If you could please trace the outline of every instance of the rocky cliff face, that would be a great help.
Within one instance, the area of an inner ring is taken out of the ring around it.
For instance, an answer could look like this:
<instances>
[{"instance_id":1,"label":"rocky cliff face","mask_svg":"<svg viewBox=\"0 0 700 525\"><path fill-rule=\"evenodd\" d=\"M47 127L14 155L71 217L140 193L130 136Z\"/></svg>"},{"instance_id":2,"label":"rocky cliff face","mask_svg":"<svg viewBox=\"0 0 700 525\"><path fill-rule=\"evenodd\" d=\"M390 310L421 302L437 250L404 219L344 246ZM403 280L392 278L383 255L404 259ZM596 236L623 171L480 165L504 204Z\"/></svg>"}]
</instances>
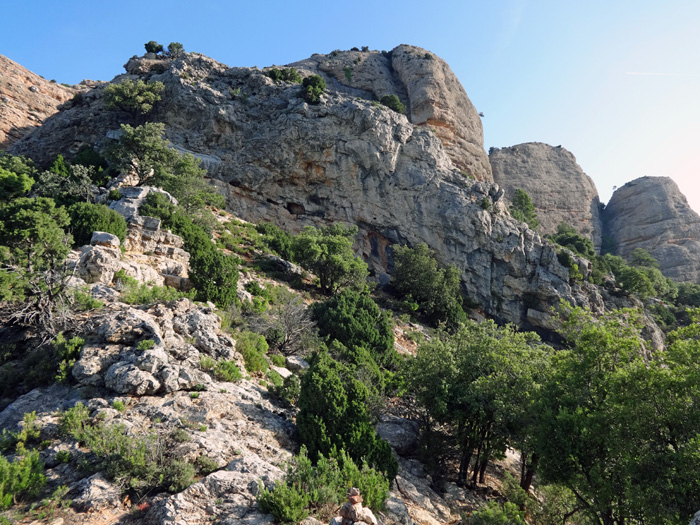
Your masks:
<instances>
[{"instance_id":1,"label":"rocky cliff face","mask_svg":"<svg viewBox=\"0 0 700 525\"><path fill-rule=\"evenodd\" d=\"M584 173L571 152L559 146L554 147L541 143L526 143L506 148L492 148L489 154L494 180L505 189L507 198L511 200L516 189L522 189L530 196L537 212L541 232L545 235L555 233L558 225L564 221L576 229L582 234L593 241L596 250L600 249L602 233L598 192L591 178Z\"/></svg>"},{"instance_id":2,"label":"rocky cliff face","mask_svg":"<svg viewBox=\"0 0 700 525\"><path fill-rule=\"evenodd\" d=\"M45 119L58 111L58 106L72 98L79 90L73 87L68 87L48 81L24 68L6 57L0 55L0 148L6 148L38 127Z\"/></svg>"},{"instance_id":3,"label":"rocky cliff face","mask_svg":"<svg viewBox=\"0 0 700 525\"><path fill-rule=\"evenodd\" d=\"M467 295L491 314L519 325L549 327L549 309L561 300L602 309L602 300L594 288L570 284L568 270L558 262L554 249L536 234L508 217L498 186L464 177L451 160L449 151L430 126L418 125L404 116L364 98L394 89L409 103L410 114L473 125L481 147L480 123L459 117L462 111L474 111L465 95L458 104L448 97L449 71L439 59L416 55L418 47L400 46L387 57L375 52L349 52L337 54L354 65L353 55L364 55L356 65L366 64L368 73L356 72L357 89L340 83L332 71L333 57L316 56L296 65L302 75L321 73L329 86L320 105L308 105L300 97L298 84L276 83L257 69L231 68L195 53L175 61L134 58L126 66L129 76L162 81L166 85L163 99L150 118L166 123L166 132L176 149L195 153L203 162L228 199L228 208L248 221L272 221L292 231L309 224L320 226L339 221L359 225L358 252L369 262L381 280L392 269L392 243L427 243L444 263L459 267ZM101 145L109 142L124 115L105 110L99 87L86 94L82 102L47 120L42 128L14 146L12 152L29 154L47 162L58 153L70 153L84 143ZM484 164L486 156L482 149L472 156L465 149L462 154L471 167ZM431 87L424 77L432 71L432 77L444 76L446 80ZM368 84L375 71L381 80ZM479 176L489 178L486 167ZM467 128L453 128L463 134Z\"/></svg>"},{"instance_id":4,"label":"rocky cliff face","mask_svg":"<svg viewBox=\"0 0 700 525\"><path fill-rule=\"evenodd\" d=\"M689 207L686 199L672 180L666 177L642 177L626 184L615 191L604 212L607 233L616 243L618 256L627 257L637 248L643 248L659 261L660 269L666 276L678 281L700 283L700 216Z\"/></svg>"}]
</instances>

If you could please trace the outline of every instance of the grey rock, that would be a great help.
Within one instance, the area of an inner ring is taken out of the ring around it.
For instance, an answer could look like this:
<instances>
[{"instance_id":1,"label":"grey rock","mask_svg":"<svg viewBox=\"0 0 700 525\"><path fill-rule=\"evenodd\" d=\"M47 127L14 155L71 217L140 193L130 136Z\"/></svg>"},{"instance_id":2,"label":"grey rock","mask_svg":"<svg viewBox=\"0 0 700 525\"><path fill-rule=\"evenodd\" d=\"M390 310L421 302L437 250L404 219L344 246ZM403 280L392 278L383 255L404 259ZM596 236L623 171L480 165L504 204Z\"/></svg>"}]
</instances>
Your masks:
<instances>
[{"instance_id":1,"label":"grey rock","mask_svg":"<svg viewBox=\"0 0 700 525\"><path fill-rule=\"evenodd\" d=\"M690 523L690 525L700 525L700 511L698 511L694 516Z\"/></svg>"},{"instance_id":2,"label":"grey rock","mask_svg":"<svg viewBox=\"0 0 700 525\"><path fill-rule=\"evenodd\" d=\"M94 246L101 246L114 249L119 248L120 244L119 238L115 235L106 232L94 231L91 238L90 244Z\"/></svg>"},{"instance_id":3,"label":"grey rock","mask_svg":"<svg viewBox=\"0 0 700 525\"><path fill-rule=\"evenodd\" d=\"M286 360L286 365L289 370L294 371L300 371L308 369L310 365L306 360L299 356L293 356L288 356Z\"/></svg>"},{"instance_id":4,"label":"grey rock","mask_svg":"<svg viewBox=\"0 0 700 525\"><path fill-rule=\"evenodd\" d=\"M616 254L627 259L637 247L649 252L659 263L660 269L665 276L680 282L700 283L700 216L690 208L686 199L672 180L666 177L642 177L626 184L615 191L604 212L607 224L607 233L616 243Z\"/></svg>"},{"instance_id":5,"label":"grey rock","mask_svg":"<svg viewBox=\"0 0 700 525\"><path fill-rule=\"evenodd\" d=\"M107 284L111 283L114 275L121 267L119 251L101 246L83 246L81 250L81 256L76 268L78 276L83 279L86 283L100 283Z\"/></svg>"},{"instance_id":6,"label":"grey rock","mask_svg":"<svg viewBox=\"0 0 700 525\"><path fill-rule=\"evenodd\" d=\"M389 415L382 415L376 427L378 435L389 443L399 455L406 455L416 450L419 440L419 426L417 422L411 421L400 417Z\"/></svg>"},{"instance_id":7,"label":"grey rock","mask_svg":"<svg viewBox=\"0 0 700 525\"><path fill-rule=\"evenodd\" d=\"M522 189L531 197L540 224L539 231L546 236L555 233L558 225L564 221L584 236L592 240L596 250L600 249L602 234L602 226L598 193L594 183L590 177L584 173L572 154L560 146L554 147L541 143L526 143L506 148L492 148L489 153L489 158L493 172L493 178L505 191L505 196L511 202L516 189Z\"/></svg>"},{"instance_id":8,"label":"grey rock","mask_svg":"<svg viewBox=\"0 0 700 525\"><path fill-rule=\"evenodd\" d=\"M282 378L283 379L285 379L290 376L294 373L288 369L289 368L274 366L270 366L270 368L279 374Z\"/></svg>"},{"instance_id":9,"label":"grey rock","mask_svg":"<svg viewBox=\"0 0 700 525\"><path fill-rule=\"evenodd\" d=\"M160 382L155 379L152 374L142 371L134 365L127 362L121 361L111 365L104 377L105 386L116 392L124 394L141 395L149 395L155 393L161 387Z\"/></svg>"},{"instance_id":10,"label":"grey rock","mask_svg":"<svg viewBox=\"0 0 700 525\"><path fill-rule=\"evenodd\" d=\"M70 488L70 495L77 493L72 499L72 506L81 512L92 512L117 508L120 506L121 490L103 477L102 473L96 473L88 478L84 479L75 486Z\"/></svg>"}]
</instances>

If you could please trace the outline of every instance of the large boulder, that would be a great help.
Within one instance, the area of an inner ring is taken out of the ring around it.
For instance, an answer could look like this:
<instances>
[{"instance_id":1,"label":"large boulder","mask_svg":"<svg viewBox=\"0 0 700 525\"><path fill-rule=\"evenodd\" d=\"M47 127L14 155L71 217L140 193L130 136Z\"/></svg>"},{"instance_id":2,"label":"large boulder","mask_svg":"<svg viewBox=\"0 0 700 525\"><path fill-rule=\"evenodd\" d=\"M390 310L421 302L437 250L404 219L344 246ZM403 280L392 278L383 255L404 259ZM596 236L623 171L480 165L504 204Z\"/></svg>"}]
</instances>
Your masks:
<instances>
[{"instance_id":1,"label":"large boulder","mask_svg":"<svg viewBox=\"0 0 700 525\"><path fill-rule=\"evenodd\" d=\"M687 200L673 181L666 177L642 177L626 184L615 191L604 212L607 233L615 244L616 253L624 258L629 257L635 249L641 248L649 252L658 262L663 274L677 281L684 282L700 283L700 216L689 207Z\"/></svg>"},{"instance_id":2,"label":"large boulder","mask_svg":"<svg viewBox=\"0 0 700 525\"><path fill-rule=\"evenodd\" d=\"M602 227L598 192L592 179L583 172L572 153L560 146L555 147L541 143L526 143L506 148L491 148L489 154L494 180L505 189L508 200L512 201L516 189L522 189L531 197L540 224L539 231L545 235L555 233L559 224L564 222L572 226L585 237L592 240L596 250L600 250L602 235Z\"/></svg>"}]
</instances>

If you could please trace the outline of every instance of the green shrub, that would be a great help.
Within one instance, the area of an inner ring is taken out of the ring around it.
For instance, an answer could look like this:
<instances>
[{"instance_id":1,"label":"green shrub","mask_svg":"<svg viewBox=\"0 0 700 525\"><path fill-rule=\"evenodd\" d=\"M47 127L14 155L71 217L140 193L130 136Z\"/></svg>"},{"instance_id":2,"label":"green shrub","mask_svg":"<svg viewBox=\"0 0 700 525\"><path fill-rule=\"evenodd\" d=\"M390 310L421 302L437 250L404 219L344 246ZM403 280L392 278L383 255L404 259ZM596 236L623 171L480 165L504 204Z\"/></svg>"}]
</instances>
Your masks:
<instances>
[{"instance_id":1,"label":"green shrub","mask_svg":"<svg viewBox=\"0 0 700 525\"><path fill-rule=\"evenodd\" d=\"M195 470L194 466L190 463L182 461L175 460L167 467L165 476L169 483L168 488L171 492L180 492L186 488L194 482Z\"/></svg>"},{"instance_id":2,"label":"green shrub","mask_svg":"<svg viewBox=\"0 0 700 525\"><path fill-rule=\"evenodd\" d=\"M347 287L362 289L366 288L367 264L355 255L352 248L353 240L358 231L356 226L345 227L341 223L319 229L312 226L305 227L299 235L294 238L293 249L296 261L304 268L314 273L318 278L323 294L332 295Z\"/></svg>"},{"instance_id":3,"label":"green shrub","mask_svg":"<svg viewBox=\"0 0 700 525\"><path fill-rule=\"evenodd\" d=\"M114 274L113 282L117 284L120 289L120 299L127 304L149 304L174 301L184 298L194 299L196 292L182 292L167 286L150 286L146 284L140 283L135 279L127 275L123 269Z\"/></svg>"},{"instance_id":4,"label":"green shrub","mask_svg":"<svg viewBox=\"0 0 700 525\"><path fill-rule=\"evenodd\" d=\"M194 223L192 218L178 210L161 196L152 192L146 197L146 202L141 208L141 213L160 218L164 226L169 228L175 233L183 237L185 250L190 253L190 278L196 289L196 299L203 301L211 301L224 310L236 301L237 295L238 268L236 259L219 251L206 232Z\"/></svg>"},{"instance_id":5,"label":"green shrub","mask_svg":"<svg viewBox=\"0 0 700 525\"><path fill-rule=\"evenodd\" d=\"M118 189L113 189L109 191L108 198L111 201L118 201L120 200L124 197Z\"/></svg>"},{"instance_id":6,"label":"green shrub","mask_svg":"<svg viewBox=\"0 0 700 525\"><path fill-rule=\"evenodd\" d=\"M281 229L272 223L259 223L256 228L259 233L262 234L264 241L270 249L285 260L293 260L292 241L293 237L287 232Z\"/></svg>"},{"instance_id":7,"label":"green shrub","mask_svg":"<svg viewBox=\"0 0 700 525\"><path fill-rule=\"evenodd\" d=\"M104 205L81 202L73 205L68 209L71 219L71 227L74 239L74 246L82 246L90 243L93 232L98 231L109 233L117 236L122 243L126 236L127 227L125 219L120 214Z\"/></svg>"},{"instance_id":8,"label":"green shrub","mask_svg":"<svg viewBox=\"0 0 700 525\"><path fill-rule=\"evenodd\" d=\"M366 386L355 378L352 368L336 361L327 352L322 351L312 357L309 368L303 377L298 405L297 427L301 442L307 446L311 459L330 454L333 449L345 449L351 458L358 462L366 460L371 467L381 471L391 480L397 475L398 467L387 442L377 436L371 423L366 404L370 394Z\"/></svg>"},{"instance_id":9,"label":"green shrub","mask_svg":"<svg viewBox=\"0 0 700 525\"><path fill-rule=\"evenodd\" d=\"M539 223L535 211L534 206L528 194L523 189L516 189L514 193L512 204L509 210L514 219L527 223L530 228L534 230L538 229Z\"/></svg>"},{"instance_id":10,"label":"green shrub","mask_svg":"<svg viewBox=\"0 0 700 525\"><path fill-rule=\"evenodd\" d=\"M338 341L348 348L363 347L369 351L372 359L382 366L387 366L393 363L395 359L393 329L388 312L382 312L372 298L367 294L349 290L345 290L325 301L313 304L312 310L321 335Z\"/></svg>"},{"instance_id":11,"label":"green shrub","mask_svg":"<svg viewBox=\"0 0 700 525\"><path fill-rule=\"evenodd\" d=\"M139 342L137 346L137 350L142 351L144 351L152 349L155 345L155 341L151 339L146 339L139 341Z\"/></svg>"},{"instance_id":12,"label":"green shrub","mask_svg":"<svg viewBox=\"0 0 700 525\"><path fill-rule=\"evenodd\" d=\"M288 407L296 406L298 401L301 389L301 384L299 378L295 375L291 375L284 379L281 386L276 386L273 390L274 395L278 397L283 404Z\"/></svg>"},{"instance_id":13,"label":"green shrub","mask_svg":"<svg viewBox=\"0 0 700 525\"><path fill-rule=\"evenodd\" d=\"M17 174L0 167L0 201L8 201L16 197L22 196L29 192L35 182L34 179L25 174Z\"/></svg>"},{"instance_id":14,"label":"green shrub","mask_svg":"<svg viewBox=\"0 0 700 525\"><path fill-rule=\"evenodd\" d=\"M42 489L46 482L46 477L43 473L44 465L40 459L38 450L28 450L21 448L12 462L8 461L4 456L0 456L0 510L9 508L17 501L26 496L36 495Z\"/></svg>"},{"instance_id":15,"label":"green shrub","mask_svg":"<svg viewBox=\"0 0 700 525\"><path fill-rule=\"evenodd\" d=\"M116 400L112 402L112 408L120 412L124 412L126 408L124 401Z\"/></svg>"},{"instance_id":16,"label":"green shrub","mask_svg":"<svg viewBox=\"0 0 700 525\"><path fill-rule=\"evenodd\" d=\"M102 308L104 306L104 302L94 298L87 292L82 291L76 288L73 294L73 300L74 298L73 309L77 312L82 312L94 310Z\"/></svg>"},{"instance_id":17,"label":"green shrub","mask_svg":"<svg viewBox=\"0 0 700 525\"><path fill-rule=\"evenodd\" d=\"M481 208L487 211L491 210L491 201L488 197L484 196L481 201L480 204Z\"/></svg>"},{"instance_id":18,"label":"green shrub","mask_svg":"<svg viewBox=\"0 0 700 525\"><path fill-rule=\"evenodd\" d=\"M286 358L282 355L277 354L270 356L271 362L272 360L273 365L280 367L285 367L286 365Z\"/></svg>"},{"instance_id":19,"label":"green shrub","mask_svg":"<svg viewBox=\"0 0 700 525\"><path fill-rule=\"evenodd\" d=\"M380 99L380 103L385 106L399 113L403 114L406 110L406 106L402 103L397 95L393 94L391 95L385 95Z\"/></svg>"},{"instance_id":20,"label":"green shrub","mask_svg":"<svg viewBox=\"0 0 700 525\"><path fill-rule=\"evenodd\" d=\"M446 322L450 328L454 328L467 319L461 305L460 286L460 278L458 270L454 267L440 268L432 252L425 244L421 243L414 248L406 246L394 246L394 269L391 282L399 297L410 302L414 302L435 326L440 322Z\"/></svg>"},{"instance_id":21,"label":"green shrub","mask_svg":"<svg viewBox=\"0 0 700 525\"><path fill-rule=\"evenodd\" d=\"M162 45L153 40L148 42L144 45L144 46L147 53L153 53L157 54L163 52L164 49Z\"/></svg>"},{"instance_id":22,"label":"green shrub","mask_svg":"<svg viewBox=\"0 0 700 525\"><path fill-rule=\"evenodd\" d=\"M288 67L280 69L276 68L272 68L265 73L268 77L277 82L281 82L282 81L286 82L301 83L302 79L298 72L295 68Z\"/></svg>"},{"instance_id":23,"label":"green shrub","mask_svg":"<svg viewBox=\"0 0 700 525\"><path fill-rule=\"evenodd\" d=\"M214 375L218 380L228 382L234 382L240 380L242 376L241 372L237 365L232 361L222 361L218 362L214 368Z\"/></svg>"},{"instance_id":24,"label":"green shrub","mask_svg":"<svg viewBox=\"0 0 700 525\"><path fill-rule=\"evenodd\" d=\"M218 463L204 455L200 455L195 461L196 466L203 475L207 475L215 471L219 468Z\"/></svg>"},{"instance_id":25,"label":"green shrub","mask_svg":"<svg viewBox=\"0 0 700 525\"><path fill-rule=\"evenodd\" d=\"M274 370L268 370L266 376L270 383L273 387L272 389L278 388L282 387L283 383L283 378L279 373Z\"/></svg>"},{"instance_id":26,"label":"green shrub","mask_svg":"<svg viewBox=\"0 0 700 525\"><path fill-rule=\"evenodd\" d=\"M278 482L271 491L263 488L258 494L258 504L263 511L272 513L281 522L292 522L287 520L302 519L312 510L322 519L327 521L338 506L344 502L349 488L356 487L360 490L365 506L378 511L384 509L384 504L389 495L389 483L382 474L368 467L366 463L360 469L344 450L327 457L321 455L314 466L307 454L306 448L302 447L299 455L295 456L283 482Z\"/></svg>"},{"instance_id":27,"label":"green shrub","mask_svg":"<svg viewBox=\"0 0 700 525\"><path fill-rule=\"evenodd\" d=\"M278 483L272 491L267 490L262 484L258 493L257 502L259 507L263 512L271 514L275 516L277 520L284 524L297 524L309 515L307 508L309 504L309 496L302 491L293 486L289 486L285 483Z\"/></svg>"},{"instance_id":28,"label":"green shrub","mask_svg":"<svg viewBox=\"0 0 700 525\"><path fill-rule=\"evenodd\" d=\"M67 341L64 337L62 333L59 333L53 343L56 360L58 361L58 368L56 380L60 382L67 382L72 368L77 360L84 345L85 340L77 336Z\"/></svg>"},{"instance_id":29,"label":"green shrub","mask_svg":"<svg viewBox=\"0 0 700 525\"><path fill-rule=\"evenodd\" d=\"M134 81L130 79L126 79L118 84L110 84L105 88L104 93L105 106L109 109L119 109L134 114L139 114L143 115L149 113L153 108L155 103L161 100L161 93L164 89L164 84L161 82L145 82L141 80Z\"/></svg>"},{"instance_id":30,"label":"green shrub","mask_svg":"<svg viewBox=\"0 0 700 525\"><path fill-rule=\"evenodd\" d=\"M251 332L245 331L239 333L236 340L236 349L244 358L246 370L250 373L267 371L268 365L265 355L269 348L268 344L263 336Z\"/></svg>"},{"instance_id":31,"label":"green shrub","mask_svg":"<svg viewBox=\"0 0 700 525\"><path fill-rule=\"evenodd\" d=\"M302 88L302 95L305 101L310 104L320 104L321 96L324 92L326 88L325 82L321 76L317 75L313 75L303 79Z\"/></svg>"},{"instance_id":32,"label":"green shrub","mask_svg":"<svg viewBox=\"0 0 700 525\"><path fill-rule=\"evenodd\" d=\"M71 455L69 451L61 450L63 451L58 451L55 456L55 460L60 463L69 463L71 458Z\"/></svg>"},{"instance_id":33,"label":"green shrub","mask_svg":"<svg viewBox=\"0 0 700 525\"><path fill-rule=\"evenodd\" d=\"M471 525L525 525L524 512L519 510L517 506L509 501L502 504L502 505L494 501L489 501L487 505L474 512L468 522Z\"/></svg>"},{"instance_id":34,"label":"green shrub","mask_svg":"<svg viewBox=\"0 0 700 525\"><path fill-rule=\"evenodd\" d=\"M172 42L167 46L168 54L171 58L176 59L184 55L185 53L184 47L181 43L177 42Z\"/></svg>"},{"instance_id":35,"label":"green shrub","mask_svg":"<svg viewBox=\"0 0 700 525\"><path fill-rule=\"evenodd\" d=\"M191 399L195 399L199 398L200 394L200 392L190 392L190 394L189 394Z\"/></svg>"},{"instance_id":36,"label":"green shrub","mask_svg":"<svg viewBox=\"0 0 700 525\"><path fill-rule=\"evenodd\" d=\"M216 360L209 356L201 356L200 359L200 366L203 370L207 371L215 369L214 368L217 364Z\"/></svg>"}]
</instances>

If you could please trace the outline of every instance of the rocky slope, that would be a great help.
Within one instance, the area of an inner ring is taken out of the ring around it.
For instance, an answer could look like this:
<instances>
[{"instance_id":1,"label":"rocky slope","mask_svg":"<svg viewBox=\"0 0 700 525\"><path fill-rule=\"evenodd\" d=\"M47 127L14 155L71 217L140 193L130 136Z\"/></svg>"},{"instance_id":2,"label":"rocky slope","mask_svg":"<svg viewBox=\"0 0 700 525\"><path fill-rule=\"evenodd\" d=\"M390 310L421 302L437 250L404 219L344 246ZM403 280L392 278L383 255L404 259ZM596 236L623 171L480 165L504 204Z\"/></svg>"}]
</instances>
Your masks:
<instances>
[{"instance_id":1,"label":"rocky slope","mask_svg":"<svg viewBox=\"0 0 700 525\"><path fill-rule=\"evenodd\" d=\"M58 111L60 105L71 99L80 90L75 87L67 87L54 82L50 82L24 68L10 59L0 55L0 148L6 148L41 125L44 120Z\"/></svg>"},{"instance_id":2,"label":"rocky slope","mask_svg":"<svg viewBox=\"0 0 700 525\"><path fill-rule=\"evenodd\" d=\"M700 216L690 208L686 199L672 180L666 177L642 177L626 184L615 191L604 212L607 234L615 241L617 254L627 258L636 248L643 248L658 260L661 272L668 277L681 282L700 283Z\"/></svg>"},{"instance_id":3,"label":"rocky slope","mask_svg":"<svg viewBox=\"0 0 700 525\"><path fill-rule=\"evenodd\" d=\"M402 77L411 116L433 114L442 121L460 120L474 136L475 154L463 149L463 158L481 178L490 179L482 143L480 122L459 112L474 112L465 95L456 102L448 97L446 87L455 79L441 60L425 58L425 51L402 45L390 53L391 60L377 52L347 52L325 57L318 55L296 65L303 76L319 72L329 85L321 105L309 105L300 98L298 84L276 83L257 69L228 67L202 55L190 54L176 61L133 57L126 66L128 77L162 81L165 85L163 98L150 117L166 124L166 134L176 148L196 154L219 184L231 210L248 221L270 220L290 230L341 222L359 225L357 251L369 262L381 281L392 268L392 243L429 244L443 264L454 264L459 268L467 295L492 315L523 326L550 327L549 312L562 299L599 310L604 304L594 287L569 283L568 270L558 262L554 249L524 225L509 219L499 186L465 177L450 159L449 151L430 126L416 125L406 117L367 99L390 88L403 96L396 78L388 78L374 86L349 87L327 72L336 59L354 64L358 57L372 73L376 63ZM81 144L106 145L127 116L104 108L101 87L88 92L80 103L47 120L41 129L15 145L11 151L48 161L58 153L74 153ZM432 90L422 83L429 74L447 79ZM357 82L375 75L354 73Z\"/></svg>"},{"instance_id":4,"label":"rocky slope","mask_svg":"<svg viewBox=\"0 0 700 525\"><path fill-rule=\"evenodd\" d=\"M558 225L564 221L576 229L582 234L593 241L596 250L601 249L602 225L600 217L600 204L597 190L591 178L582 171L573 154L560 146L554 147L541 143L525 143L505 148L492 148L489 153L494 180L505 189L507 198L511 200L516 189L523 189L531 198L537 214L540 225L539 231L546 235L555 233Z\"/></svg>"},{"instance_id":5,"label":"rocky slope","mask_svg":"<svg viewBox=\"0 0 700 525\"><path fill-rule=\"evenodd\" d=\"M60 486L66 486L64 498L71 501L70 507L59 509L53 518L66 525L89 523L203 524L208 523L272 525L273 517L260 511L256 503L260 482L269 487L284 476L286 464L297 449L293 409L280 407L260 376L230 382L218 380L202 363L203 358L234 361L242 371L245 365L232 337L222 329L222 322L211 305L197 304L187 299L151 305L124 305L113 273L120 268L141 282L150 282L166 268L177 267L186 276L188 255L180 250L181 238L160 230L153 219L132 213L150 188L123 189L125 197L111 206L131 219L123 256L116 236L95 232L91 244L72 254L68 263L76 269L72 285L87 288L92 296L103 300L106 305L83 318L78 334L86 341L71 371L71 384L37 388L20 397L0 411L0 428L13 432L24 427L23 416L34 411L43 446L40 457L46 466L47 495ZM114 429L121 427L133 441L149 436L165 447L163 454L192 464L207 464L207 471L198 473L196 482L180 492L155 491L131 502L127 489L104 472L92 451L58 430L61 413L80 403L86 407L91 420ZM447 482L442 493L435 493L425 467L415 459L419 438L419 423L387 413L380 415L376 431L395 449L399 462L399 472L385 510L374 509L383 525L435 525L454 522L461 513L482 506L489 497L497 497L487 485L477 492ZM273 367L284 378L309 366L296 355L283 367ZM245 281L261 278L249 267ZM304 525L320 525L319 521L309 518ZM152 341L151 348L139 345L142 341ZM7 516L19 517L14 508Z\"/></svg>"}]
</instances>

